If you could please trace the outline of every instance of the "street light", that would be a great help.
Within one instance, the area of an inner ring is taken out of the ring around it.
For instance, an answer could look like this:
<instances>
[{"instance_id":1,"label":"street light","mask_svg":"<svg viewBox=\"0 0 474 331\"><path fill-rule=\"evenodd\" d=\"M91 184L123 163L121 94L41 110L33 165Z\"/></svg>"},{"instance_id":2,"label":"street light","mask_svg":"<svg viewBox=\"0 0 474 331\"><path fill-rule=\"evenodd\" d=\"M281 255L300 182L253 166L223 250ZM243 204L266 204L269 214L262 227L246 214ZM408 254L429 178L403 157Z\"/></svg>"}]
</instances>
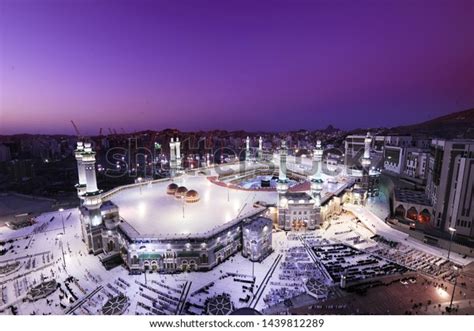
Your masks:
<instances>
[{"instance_id":1,"label":"street light","mask_svg":"<svg viewBox=\"0 0 474 331\"><path fill-rule=\"evenodd\" d=\"M451 234L449 245L448 252L447 260L449 261L450 259L450 255L452 242L456 232L456 229L452 227L448 227L450 228L448 229Z\"/></svg>"},{"instance_id":2,"label":"street light","mask_svg":"<svg viewBox=\"0 0 474 331\"><path fill-rule=\"evenodd\" d=\"M185 218L185 197L182 197L181 199L182 201L182 205L183 219Z\"/></svg>"},{"instance_id":3,"label":"street light","mask_svg":"<svg viewBox=\"0 0 474 331\"><path fill-rule=\"evenodd\" d=\"M140 192L140 196L142 193L142 185L143 179L142 177L138 177L137 181L139 184Z\"/></svg>"},{"instance_id":4,"label":"street light","mask_svg":"<svg viewBox=\"0 0 474 331\"><path fill-rule=\"evenodd\" d=\"M64 220L64 216L63 214L64 210L65 209L61 208L59 210L61 216L63 229L63 234L65 234L65 227Z\"/></svg>"},{"instance_id":5,"label":"street light","mask_svg":"<svg viewBox=\"0 0 474 331\"><path fill-rule=\"evenodd\" d=\"M450 302L449 311L450 313L452 310L452 306L455 293L456 286L457 284L458 272L458 268L455 266L453 266L454 271L455 275L455 280L452 293Z\"/></svg>"},{"instance_id":6,"label":"street light","mask_svg":"<svg viewBox=\"0 0 474 331\"><path fill-rule=\"evenodd\" d=\"M228 183L226 184L227 188L227 194L228 192L227 197L227 201L230 202L230 183Z\"/></svg>"},{"instance_id":7,"label":"street light","mask_svg":"<svg viewBox=\"0 0 474 331\"><path fill-rule=\"evenodd\" d=\"M62 235L59 235L57 236L59 240L59 244L61 248L62 254L63 264L65 270L66 267L65 255L64 250L62 238Z\"/></svg>"}]
</instances>

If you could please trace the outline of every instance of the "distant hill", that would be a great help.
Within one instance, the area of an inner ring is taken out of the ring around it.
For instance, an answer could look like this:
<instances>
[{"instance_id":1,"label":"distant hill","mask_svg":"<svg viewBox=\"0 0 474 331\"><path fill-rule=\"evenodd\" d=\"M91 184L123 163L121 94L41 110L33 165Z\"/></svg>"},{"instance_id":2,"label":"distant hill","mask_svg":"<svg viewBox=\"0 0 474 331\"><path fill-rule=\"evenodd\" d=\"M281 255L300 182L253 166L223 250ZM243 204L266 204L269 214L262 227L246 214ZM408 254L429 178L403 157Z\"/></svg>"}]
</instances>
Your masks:
<instances>
[{"instance_id":1,"label":"distant hill","mask_svg":"<svg viewBox=\"0 0 474 331\"><path fill-rule=\"evenodd\" d=\"M400 134L426 134L434 137L447 138L465 138L474 139L474 108L450 114L417 124L406 126L401 126L390 129L389 131Z\"/></svg>"}]
</instances>

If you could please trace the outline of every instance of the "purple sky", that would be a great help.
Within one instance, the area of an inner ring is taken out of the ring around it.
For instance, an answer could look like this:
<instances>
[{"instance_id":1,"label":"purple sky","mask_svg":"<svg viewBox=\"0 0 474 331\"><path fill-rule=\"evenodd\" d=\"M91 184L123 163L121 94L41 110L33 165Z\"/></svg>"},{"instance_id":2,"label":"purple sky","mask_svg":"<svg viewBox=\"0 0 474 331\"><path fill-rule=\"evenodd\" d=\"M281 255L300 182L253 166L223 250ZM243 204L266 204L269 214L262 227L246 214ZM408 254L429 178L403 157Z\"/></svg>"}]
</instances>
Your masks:
<instances>
[{"instance_id":1,"label":"purple sky","mask_svg":"<svg viewBox=\"0 0 474 331\"><path fill-rule=\"evenodd\" d=\"M275 130L316 129L332 124L343 129L374 126L392 126L417 122L474 106L474 1L331 1L159 1L79 1L1 0L0 8L0 134L25 133L74 133L69 121L73 119L84 134L97 134L100 127L130 130L176 128L184 130L215 129Z\"/></svg>"}]
</instances>

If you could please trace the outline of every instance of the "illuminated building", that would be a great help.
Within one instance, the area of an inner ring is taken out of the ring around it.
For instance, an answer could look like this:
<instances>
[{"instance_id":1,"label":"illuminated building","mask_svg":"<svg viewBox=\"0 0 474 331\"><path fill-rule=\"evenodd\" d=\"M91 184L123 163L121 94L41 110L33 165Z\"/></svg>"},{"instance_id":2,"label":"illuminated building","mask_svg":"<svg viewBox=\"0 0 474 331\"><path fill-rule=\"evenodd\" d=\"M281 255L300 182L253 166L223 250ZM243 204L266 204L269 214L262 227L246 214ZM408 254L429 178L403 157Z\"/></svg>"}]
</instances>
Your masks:
<instances>
[{"instance_id":1,"label":"illuminated building","mask_svg":"<svg viewBox=\"0 0 474 331\"><path fill-rule=\"evenodd\" d=\"M209 270L240 251L252 260L261 260L271 252L271 233L274 227L285 230L313 230L332 215L340 213L344 192L350 191L354 182L348 178L340 183L333 180L331 185L325 188L321 168L322 151L320 143L316 148L313 160L305 159L316 171L311 175L294 169L295 163L294 159L288 164L288 151L284 140L281 145L278 163L278 180L275 188L254 191L251 195L247 190L232 182L232 178L247 178L258 175L259 171L268 172L268 166L258 162L229 164L226 171L216 166L212 166L187 172L180 169L179 140L171 139L170 144L170 160L173 177L147 181L137 181L133 184L117 187L107 192L98 191L95 174L95 154L88 143L78 145L76 152L80 182L86 185L77 191L83 202L80 208L83 237L89 252L98 255L103 262L120 256L127 268L134 272L141 272L148 269L168 273L189 270ZM288 171L297 179L288 179ZM275 218L275 224L270 220L267 216ZM242 230L248 229L247 236Z\"/></svg>"},{"instance_id":2,"label":"illuminated building","mask_svg":"<svg viewBox=\"0 0 474 331\"><path fill-rule=\"evenodd\" d=\"M445 140L433 139L431 145L428 169L426 192L433 206L433 216L431 222L433 226L447 232L450 227L456 229L456 235L465 236L470 238L474 238L474 193L473 189L474 185L474 140Z\"/></svg>"},{"instance_id":3,"label":"illuminated building","mask_svg":"<svg viewBox=\"0 0 474 331\"><path fill-rule=\"evenodd\" d=\"M252 261L257 262L261 261L272 252L272 222L270 219L263 217L258 217L244 221L242 228L243 245L242 250L242 255Z\"/></svg>"}]
</instances>

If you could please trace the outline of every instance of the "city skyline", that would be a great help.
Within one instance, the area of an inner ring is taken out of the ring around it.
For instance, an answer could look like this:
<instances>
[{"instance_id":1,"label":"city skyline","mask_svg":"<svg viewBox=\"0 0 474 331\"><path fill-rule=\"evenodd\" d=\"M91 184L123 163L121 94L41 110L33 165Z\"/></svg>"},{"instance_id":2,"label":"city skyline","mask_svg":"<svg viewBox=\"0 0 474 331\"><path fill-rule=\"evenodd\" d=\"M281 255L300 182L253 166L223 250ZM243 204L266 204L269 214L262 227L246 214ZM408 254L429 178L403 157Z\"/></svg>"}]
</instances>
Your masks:
<instances>
[{"instance_id":1,"label":"city skyline","mask_svg":"<svg viewBox=\"0 0 474 331\"><path fill-rule=\"evenodd\" d=\"M417 123L450 113L467 109L474 105L474 45L469 42L474 30L470 20L474 12L474 3L469 1L441 2L385 3L358 5L349 3L299 2L295 5L282 1L272 3L232 2L200 2L199 7L190 2L141 2L139 7L130 2L22 2L6 1L1 4L0 24L2 48L0 66L0 131L4 134L27 133L74 134L70 121L74 120L84 135L98 134L99 128L123 128L128 132L137 130L175 128L185 131L211 130L286 131L301 129L322 129L331 124L342 129L393 126Z\"/></svg>"}]
</instances>

